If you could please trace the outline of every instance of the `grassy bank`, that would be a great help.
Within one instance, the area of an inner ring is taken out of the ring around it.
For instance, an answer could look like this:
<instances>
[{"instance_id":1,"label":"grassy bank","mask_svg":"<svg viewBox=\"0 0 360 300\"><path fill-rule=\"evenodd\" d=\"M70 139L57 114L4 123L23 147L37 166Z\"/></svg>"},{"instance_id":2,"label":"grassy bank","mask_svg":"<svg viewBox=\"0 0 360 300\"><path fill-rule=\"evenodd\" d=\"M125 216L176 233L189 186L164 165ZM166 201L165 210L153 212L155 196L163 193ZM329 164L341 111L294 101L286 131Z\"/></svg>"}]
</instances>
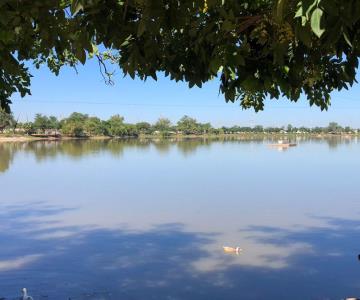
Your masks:
<instances>
[{"instance_id":1,"label":"grassy bank","mask_svg":"<svg viewBox=\"0 0 360 300\"><path fill-rule=\"evenodd\" d=\"M360 136L360 134L320 134L306 133L298 134L262 133L238 133L234 134L212 134L190 135L177 134L168 136L159 135L148 135L142 134L137 137L131 137L133 139L161 139L174 138L185 139L206 138L211 139L216 138L220 138L255 139L279 139L290 140L295 139L300 137L323 138L335 138L333 137L342 138L350 138ZM68 136L62 136L57 138L53 137L37 137L28 135L10 134L0 134L0 143L5 142L22 142L41 141L64 140L84 140L91 139L95 140L118 139L128 139L129 137L121 137L99 136L76 137Z\"/></svg>"}]
</instances>

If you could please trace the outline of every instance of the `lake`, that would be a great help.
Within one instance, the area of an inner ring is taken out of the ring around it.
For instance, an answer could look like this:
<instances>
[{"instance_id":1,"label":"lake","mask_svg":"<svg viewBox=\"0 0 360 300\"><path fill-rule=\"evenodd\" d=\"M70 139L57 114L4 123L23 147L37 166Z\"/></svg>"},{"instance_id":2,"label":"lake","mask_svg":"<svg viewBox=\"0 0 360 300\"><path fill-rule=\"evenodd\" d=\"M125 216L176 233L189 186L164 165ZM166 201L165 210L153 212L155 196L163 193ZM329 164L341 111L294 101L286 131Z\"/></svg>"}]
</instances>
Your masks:
<instances>
[{"instance_id":1,"label":"lake","mask_svg":"<svg viewBox=\"0 0 360 300\"><path fill-rule=\"evenodd\" d=\"M66 300L87 299L122 299L127 300L174 299L341 299L352 296L360 297L360 263L357 257L360 252L360 144L357 138L338 138L324 139L298 138L298 146L281 151L266 146L273 141L265 139L199 139L182 140L79 140L55 142L46 141L26 143L0 143L0 297L10 298L19 297L21 288L26 287L34 299ZM224 253L222 246L240 247L244 250L239 253Z\"/></svg>"}]
</instances>

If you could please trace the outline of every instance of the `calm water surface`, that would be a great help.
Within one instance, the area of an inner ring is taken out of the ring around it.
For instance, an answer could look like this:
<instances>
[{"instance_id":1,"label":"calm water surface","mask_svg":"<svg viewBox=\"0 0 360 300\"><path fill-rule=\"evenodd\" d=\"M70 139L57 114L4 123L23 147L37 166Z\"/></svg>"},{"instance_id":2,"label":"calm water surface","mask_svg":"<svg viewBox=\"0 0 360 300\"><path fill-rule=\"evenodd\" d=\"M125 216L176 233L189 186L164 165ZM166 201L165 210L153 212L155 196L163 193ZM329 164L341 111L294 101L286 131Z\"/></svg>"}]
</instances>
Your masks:
<instances>
[{"instance_id":1,"label":"calm water surface","mask_svg":"<svg viewBox=\"0 0 360 300\"><path fill-rule=\"evenodd\" d=\"M18 295L21 288L26 286L35 299L65 300L72 299L118 299L131 300L168 299L341 299L352 296L360 296L360 263L357 259L360 249L360 144L357 139L311 139L298 140L298 146L285 151L267 148L269 141L255 140L110 141L79 141L16 143L0 143L0 297L12 298ZM224 254L221 246L239 246L245 250L239 255Z\"/></svg>"}]
</instances>

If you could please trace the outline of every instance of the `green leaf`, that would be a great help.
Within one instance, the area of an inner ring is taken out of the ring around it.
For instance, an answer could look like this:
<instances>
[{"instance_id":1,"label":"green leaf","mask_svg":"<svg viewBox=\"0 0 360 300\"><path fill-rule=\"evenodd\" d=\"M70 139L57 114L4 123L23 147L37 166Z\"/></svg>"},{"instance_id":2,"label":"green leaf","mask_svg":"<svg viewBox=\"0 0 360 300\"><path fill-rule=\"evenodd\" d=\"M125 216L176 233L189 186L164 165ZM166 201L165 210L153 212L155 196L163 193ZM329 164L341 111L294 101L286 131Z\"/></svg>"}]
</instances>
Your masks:
<instances>
[{"instance_id":1,"label":"green leaf","mask_svg":"<svg viewBox=\"0 0 360 300\"><path fill-rule=\"evenodd\" d=\"M303 11L302 2L300 2L299 6L297 7L299 7L295 14L294 18L298 18L303 16Z\"/></svg>"},{"instance_id":2,"label":"green leaf","mask_svg":"<svg viewBox=\"0 0 360 300\"><path fill-rule=\"evenodd\" d=\"M244 57L242 55L238 54L237 54L235 58L235 60L237 64L237 65L244 66L245 66L246 63Z\"/></svg>"},{"instance_id":3,"label":"green leaf","mask_svg":"<svg viewBox=\"0 0 360 300\"><path fill-rule=\"evenodd\" d=\"M314 8L318 5L318 1L320 0L313 0L313 1L307 8L305 14L308 19L309 19L310 13L313 9Z\"/></svg>"},{"instance_id":4,"label":"green leaf","mask_svg":"<svg viewBox=\"0 0 360 300\"><path fill-rule=\"evenodd\" d=\"M245 90L250 91L256 91L260 88L258 80L253 76L249 75L246 79L241 82L241 85Z\"/></svg>"},{"instance_id":5,"label":"green leaf","mask_svg":"<svg viewBox=\"0 0 360 300\"><path fill-rule=\"evenodd\" d=\"M78 60L83 64L85 64L86 60L86 53L84 49L80 48L79 47L76 51L75 55Z\"/></svg>"},{"instance_id":6,"label":"green leaf","mask_svg":"<svg viewBox=\"0 0 360 300\"><path fill-rule=\"evenodd\" d=\"M221 60L218 58L214 58L216 59L211 60L209 68L212 73L217 74L221 65Z\"/></svg>"},{"instance_id":7,"label":"green leaf","mask_svg":"<svg viewBox=\"0 0 360 300\"><path fill-rule=\"evenodd\" d=\"M130 41L132 37L131 33L122 43L120 46L121 47L125 47L129 45L130 43Z\"/></svg>"},{"instance_id":8,"label":"green leaf","mask_svg":"<svg viewBox=\"0 0 360 300\"><path fill-rule=\"evenodd\" d=\"M323 11L319 8L317 8L312 12L311 19L311 28L315 35L319 38L321 37L325 30L321 28L321 19L323 15Z\"/></svg>"},{"instance_id":9,"label":"green leaf","mask_svg":"<svg viewBox=\"0 0 360 300\"><path fill-rule=\"evenodd\" d=\"M152 72L151 74L150 72L150 76L156 81L157 81L157 77L156 72Z\"/></svg>"},{"instance_id":10,"label":"green leaf","mask_svg":"<svg viewBox=\"0 0 360 300\"><path fill-rule=\"evenodd\" d=\"M81 0L72 0L71 6L70 9L71 13L73 16L77 14L79 11L83 9L83 5Z\"/></svg>"},{"instance_id":11,"label":"green leaf","mask_svg":"<svg viewBox=\"0 0 360 300\"><path fill-rule=\"evenodd\" d=\"M234 29L234 25L229 20L225 20L222 25L222 30L226 31L230 31Z\"/></svg>"},{"instance_id":12,"label":"green leaf","mask_svg":"<svg viewBox=\"0 0 360 300\"><path fill-rule=\"evenodd\" d=\"M353 46L350 40L347 30L345 29L343 33L344 38L347 43L350 47L354 47Z\"/></svg>"}]
</instances>

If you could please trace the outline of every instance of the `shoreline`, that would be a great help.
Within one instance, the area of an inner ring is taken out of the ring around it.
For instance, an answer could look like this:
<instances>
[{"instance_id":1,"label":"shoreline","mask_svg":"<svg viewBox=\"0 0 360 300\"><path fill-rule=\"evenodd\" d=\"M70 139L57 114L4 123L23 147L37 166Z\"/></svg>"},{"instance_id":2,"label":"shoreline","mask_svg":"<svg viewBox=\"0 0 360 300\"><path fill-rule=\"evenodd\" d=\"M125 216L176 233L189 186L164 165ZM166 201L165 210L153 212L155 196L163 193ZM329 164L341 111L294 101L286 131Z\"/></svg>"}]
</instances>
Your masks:
<instances>
[{"instance_id":1,"label":"shoreline","mask_svg":"<svg viewBox=\"0 0 360 300\"><path fill-rule=\"evenodd\" d=\"M4 136L0 134L0 143L11 142L22 142L43 141L56 141L77 140L103 140L112 139L112 137L103 136L83 137L72 137L66 136L58 138L52 137L38 137L22 135L6 136Z\"/></svg>"},{"instance_id":2,"label":"shoreline","mask_svg":"<svg viewBox=\"0 0 360 300\"><path fill-rule=\"evenodd\" d=\"M75 137L65 136L57 138L53 137L38 137L22 135L15 135L11 136L7 135L0 135L0 143L32 142L39 141L56 141L79 140L109 140L114 139L114 140L137 139L164 139L175 138L184 139L207 138L231 138L235 137L242 138L246 139L251 138L288 139L300 137L323 138L352 138L359 137L359 134L291 134L281 134L273 133L275 134L251 133L237 133L237 134L203 135L173 135L164 137L160 135L141 135L137 137L121 137L99 136L79 137Z\"/></svg>"}]
</instances>

